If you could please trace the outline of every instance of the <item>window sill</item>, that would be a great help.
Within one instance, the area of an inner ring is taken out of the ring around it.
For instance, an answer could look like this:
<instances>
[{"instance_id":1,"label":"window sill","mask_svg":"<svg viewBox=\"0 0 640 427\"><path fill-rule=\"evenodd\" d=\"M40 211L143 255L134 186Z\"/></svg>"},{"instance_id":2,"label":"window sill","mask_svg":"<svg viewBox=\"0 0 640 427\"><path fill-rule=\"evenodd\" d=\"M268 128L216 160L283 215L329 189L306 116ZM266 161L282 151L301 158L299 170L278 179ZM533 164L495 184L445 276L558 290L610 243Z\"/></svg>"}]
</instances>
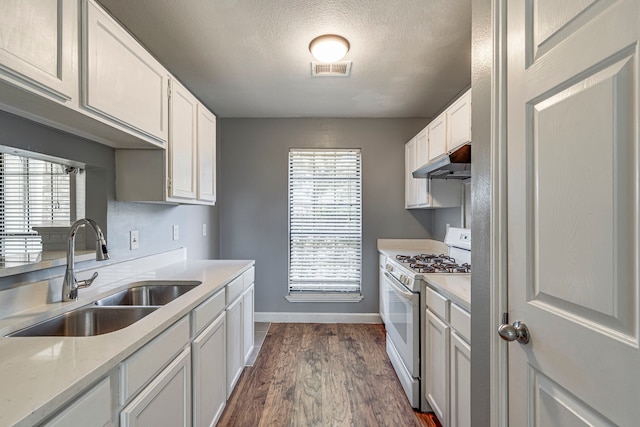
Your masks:
<instances>
[{"instance_id":1,"label":"window sill","mask_svg":"<svg viewBox=\"0 0 640 427\"><path fill-rule=\"evenodd\" d=\"M360 302L364 297L360 294L290 294L284 297L286 300L293 303L302 303L329 302L334 303L339 302L355 303Z\"/></svg>"}]
</instances>

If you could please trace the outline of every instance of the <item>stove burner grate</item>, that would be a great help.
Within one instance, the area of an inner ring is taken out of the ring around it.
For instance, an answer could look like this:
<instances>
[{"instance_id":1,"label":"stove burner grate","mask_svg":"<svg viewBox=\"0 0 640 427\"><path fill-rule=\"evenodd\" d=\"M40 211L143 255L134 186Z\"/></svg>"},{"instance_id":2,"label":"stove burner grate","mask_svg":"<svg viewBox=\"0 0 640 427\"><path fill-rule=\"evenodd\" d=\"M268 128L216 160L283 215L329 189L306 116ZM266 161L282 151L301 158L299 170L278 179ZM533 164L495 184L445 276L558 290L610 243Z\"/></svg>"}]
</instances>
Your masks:
<instances>
[{"instance_id":1,"label":"stove burner grate","mask_svg":"<svg viewBox=\"0 0 640 427\"><path fill-rule=\"evenodd\" d=\"M403 263L409 264L409 267L419 273L470 273L471 269L471 265L467 263L457 264L455 258L449 256L444 254L434 255L436 254L420 254L418 255L396 255L397 260Z\"/></svg>"}]
</instances>

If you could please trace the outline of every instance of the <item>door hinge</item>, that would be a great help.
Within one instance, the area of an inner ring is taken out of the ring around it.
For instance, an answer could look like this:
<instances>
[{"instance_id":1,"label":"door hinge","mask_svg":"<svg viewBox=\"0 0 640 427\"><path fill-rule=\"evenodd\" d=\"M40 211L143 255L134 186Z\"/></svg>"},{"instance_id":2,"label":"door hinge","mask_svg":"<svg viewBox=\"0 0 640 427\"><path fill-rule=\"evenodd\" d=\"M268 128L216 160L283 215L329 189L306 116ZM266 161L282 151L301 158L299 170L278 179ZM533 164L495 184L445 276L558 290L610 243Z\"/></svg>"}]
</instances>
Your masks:
<instances>
[{"instance_id":1,"label":"door hinge","mask_svg":"<svg viewBox=\"0 0 640 427\"><path fill-rule=\"evenodd\" d=\"M167 178L167 188L170 190L172 186L172 182L171 178Z\"/></svg>"},{"instance_id":2,"label":"door hinge","mask_svg":"<svg viewBox=\"0 0 640 427\"><path fill-rule=\"evenodd\" d=\"M171 81L169 79L167 83L168 89L168 98L171 99L172 93Z\"/></svg>"}]
</instances>

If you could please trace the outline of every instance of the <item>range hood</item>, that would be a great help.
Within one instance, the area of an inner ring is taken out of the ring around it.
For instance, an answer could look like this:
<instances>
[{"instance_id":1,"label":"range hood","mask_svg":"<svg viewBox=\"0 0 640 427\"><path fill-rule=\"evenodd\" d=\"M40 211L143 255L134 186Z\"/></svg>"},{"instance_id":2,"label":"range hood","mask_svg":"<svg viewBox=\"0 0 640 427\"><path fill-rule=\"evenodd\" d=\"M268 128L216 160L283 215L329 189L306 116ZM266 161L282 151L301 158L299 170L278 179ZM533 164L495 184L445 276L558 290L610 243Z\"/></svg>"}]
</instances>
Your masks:
<instances>
[{"instance_id":1,"label":"range hood","mask_svg":"<svg viewBox=\"0 0 640 427\"><path fill-rule=\"evenodd\" d=\"M471 144L466 144L451 152L443 154L433 159L429 162L412 172L413 178L453 179L465 179L471 177Z\"/></svg>"}]
</instances>

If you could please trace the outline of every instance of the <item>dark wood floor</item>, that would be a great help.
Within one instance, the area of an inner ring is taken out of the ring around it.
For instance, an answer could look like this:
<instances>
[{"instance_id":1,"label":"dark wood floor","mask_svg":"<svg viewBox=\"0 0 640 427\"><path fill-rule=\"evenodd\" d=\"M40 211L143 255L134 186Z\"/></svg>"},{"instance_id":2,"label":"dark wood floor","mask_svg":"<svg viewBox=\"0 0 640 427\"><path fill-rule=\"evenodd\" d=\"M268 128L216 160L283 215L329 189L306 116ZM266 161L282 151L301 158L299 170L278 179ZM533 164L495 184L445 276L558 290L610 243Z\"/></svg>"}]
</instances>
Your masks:
<instances>
[{"instance_id":1,"label":"dark wood floor","mask_svg":"<svg viewBox=\"0 0 640 427\"><path fill-rule=\"evenodd\" d=\"M272 324L254 366L245 368L219 422L218 426L370 426L437 426L432 421L435 417L425 414L414 413L408 402L385 351L385 333L382 325L327 324Z\"/></svg>"}]
</instances>

